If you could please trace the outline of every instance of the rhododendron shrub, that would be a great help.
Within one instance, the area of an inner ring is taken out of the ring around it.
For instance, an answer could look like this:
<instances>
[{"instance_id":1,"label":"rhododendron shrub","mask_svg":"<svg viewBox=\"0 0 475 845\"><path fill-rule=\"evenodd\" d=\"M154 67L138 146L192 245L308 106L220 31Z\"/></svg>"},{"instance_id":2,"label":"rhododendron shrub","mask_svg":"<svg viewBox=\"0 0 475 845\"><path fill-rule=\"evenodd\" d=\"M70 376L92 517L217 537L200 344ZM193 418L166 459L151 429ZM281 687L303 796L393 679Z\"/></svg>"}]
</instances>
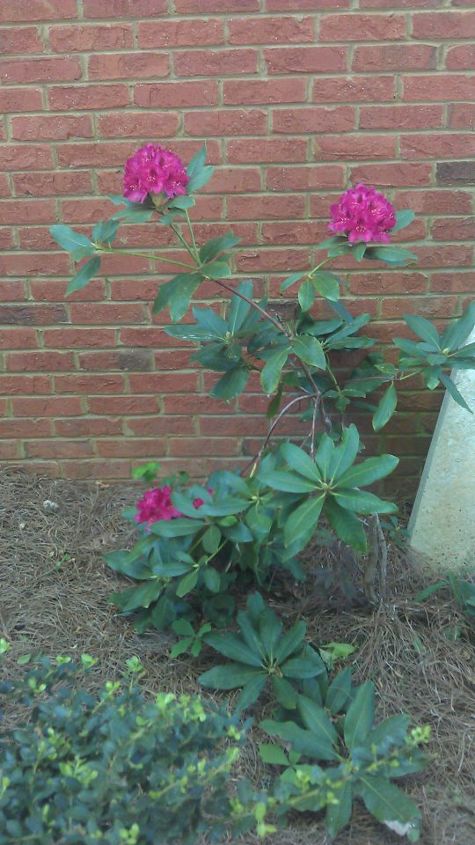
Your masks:
<instances>
[{"instance_id":1,"label":"rhododendron shrub","mask_svg":"<svg viewBox=\"0 0 475 845\"><path fill-rule=\"evenodd\" d=\"M413 211L396 211L388 199L374 188L359 184L346 190L329 211L329 238L319 245L319 262L313 267L297 267L281 285L281 295L295 299L289 320L266 299L256 299L251 279L233 283L233 251L240 241L230 232L199 244L190 217L196 193L213 175L202 148L186 167L174 153L151 143L135 152L126 162L123 195L110 198L118 208L110 220L96 223L90 236L62 224L51 227L52 235L80 266L67 291L79 290L99 271L101 256L129 250L113 245L121 222L153 222L170 228L187 259L178 261L156 251L136 254L178 266L177 275L159 286L153 312L169 311L172 324L165 329L168 335L195 344L192 361L217 374L211 395L227 402L243 392L253 371L258 374L263 391L269 398L269 429L258 451L243 471L218 471L200 483L155 479L130 516L139 534L133 549L108 555L109 565L136 582L111 598L124 613L133 613L140 631L148 626L169 627L180 617L221 625L233 612L236 592L257 584L266 589L281 572L284 578L305 579L301 553L310 542L328 542L332 536L364 556L371 545L372 562L381 545L379 514L393 514L397 508L368 489L393 471L399 460L390 453L361 459L362 440L351 418L351 403L358 402L370 411L375 432L384 428L397 408L397 382L416 378L432 390L442 383L457 403L470 410L449 375L453 369L475 367L475 344L464 344L475 323L475 302L442 333L427 319L409 314L404 319L414 338L395 338L387 358L362 331L371 315L352 316L341 297L344 279L328 267L338 257L384 262L391 267L404 266L417 260L414 254L394 243L394 235L413 221ZM307 436L287 442L273 440L284 417L298 407L308 424ZM223 308L193 307L191 321L182 322L202 284L212 281L225 298ZM358 349L359 365L343 376L334 369L333 355ZM370 584L367 595L377 598Z\"/></svg>"}]
</instances>

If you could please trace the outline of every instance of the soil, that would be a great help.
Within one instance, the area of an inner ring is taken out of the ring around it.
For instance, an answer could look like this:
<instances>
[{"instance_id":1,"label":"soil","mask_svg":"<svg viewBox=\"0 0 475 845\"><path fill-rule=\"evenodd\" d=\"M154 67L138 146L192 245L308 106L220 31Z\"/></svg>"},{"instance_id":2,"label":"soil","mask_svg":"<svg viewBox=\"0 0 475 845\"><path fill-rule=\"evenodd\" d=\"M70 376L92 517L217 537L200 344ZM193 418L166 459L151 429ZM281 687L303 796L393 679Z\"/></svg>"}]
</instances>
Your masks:
<instances>
[{"instance_id":1,"label":"soil","mask_svg":"<svg viewBox=\"0 0 475 845\"><path fill-rule=\"evenodd\" d=\"M134 528L121 517L121 510L137 499L137 486L84 483L33 476L19 470L0 470L0 636L9 640L12 646L2 663L2 672L11 675L18 671L17 659L26 654L91 654L99 659L93 682L119 676L127 658L138 654L146 668L145 685L152 691L198 692L196 663L186 657L168 660L171 637L155 631L138 637L129 620L119 617L107 600L110 593L127 583L104 565L102 553L131 544ZM449 597L439 593L423 604L414 602L414 595L427 580L412 570L401 552L391 549L387 601L376 610L355 603L335 602L330 610L321 590L321 562L318 550L307 562L316 577L294 592L273 602L277 611L286 619L306 618L310 638L316 645L334 641L352 643L356 648L354 666L357 680L374 679L377 685L380 718L404 710L418 724L431 724L430 763L424 774L404 780L404 787L418 803L425 817L421 845L475 845L475 786L473 758L475 738L475 660L467 624ZM338 845L394 845L404 840L374 822L361 807L355 811L351 825L337 838ZM271 837L269 845L327 845L322 820L300 815L288 829ZM264 775L255 744L250 745L244 760L245 772L254 779ZM246 838L246 845L257 843L253 836Z\"/></svg>"}]
</instances>

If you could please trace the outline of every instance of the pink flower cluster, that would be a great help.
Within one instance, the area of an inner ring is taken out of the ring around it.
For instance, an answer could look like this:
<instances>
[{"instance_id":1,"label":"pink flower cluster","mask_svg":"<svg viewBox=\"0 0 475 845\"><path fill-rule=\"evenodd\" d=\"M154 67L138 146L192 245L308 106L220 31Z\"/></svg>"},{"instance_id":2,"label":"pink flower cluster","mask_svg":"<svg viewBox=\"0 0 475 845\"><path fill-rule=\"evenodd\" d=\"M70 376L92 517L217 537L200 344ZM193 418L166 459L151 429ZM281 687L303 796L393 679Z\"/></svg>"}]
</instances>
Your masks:
<instances>
[{"instance_id":1,"label":"pink flower cluster","mask_svg":"<svg viewBox=\"0 0 475 845\"><path fill-rule=\"evenodd\" d=\"M329 224L330 231L336 234L347 234L349 243L364 242L389 243L389 232L397 222L394 208L384 195L375 190L376 189L359 184L343 193L338 202L331 206L331 220Z\"/></svg>"},{"instance_id":2,"label":"pink flower cluster","mask_svg":"<svg viewBox=\"0 0 475 845\"><path fill-rule=\"evenodd\" d=\"M123 194L128 200L135 202L143 202L149 194L164 194L169 198L186 194L186 187L188 183L188 177L183 164L179 157L172 152L158 145L148 144L138 150L127 160L124 171Z\"/></svg>"},{"instance_id":3,"label":"pink flower cluster","mask_svg":"<svg viewBox=\"0 0 475 845\"><path fill-rule=\"evenodd\" d=\"M135 516L135 521L139 523L145 523L149 525L161 520L170 520L183 515L171 502L172 487L168 485L163 486L151 489L146 491L142 497L137 503L137 512ZM193 506L198 509L204 504L204 500L199 497L193 498ZM213 492L210 488L208 492Z\"/></svg>"}]
</instances>

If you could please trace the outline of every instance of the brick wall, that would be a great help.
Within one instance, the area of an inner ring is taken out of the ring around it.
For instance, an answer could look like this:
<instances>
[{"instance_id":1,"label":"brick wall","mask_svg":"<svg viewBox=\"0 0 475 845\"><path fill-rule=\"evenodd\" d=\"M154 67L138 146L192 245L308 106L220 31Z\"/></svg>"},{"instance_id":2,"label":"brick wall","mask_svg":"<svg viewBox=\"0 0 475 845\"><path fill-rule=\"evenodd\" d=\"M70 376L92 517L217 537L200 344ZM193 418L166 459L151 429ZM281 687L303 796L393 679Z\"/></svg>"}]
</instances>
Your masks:
<instances>
[{"instance_id":1,"label":"brick wall","mask_svg":"<svg viewBox=\"0 0 475 845\"><path fill-rule=\"evenodd\" d=\"M377 318L372 330L379 339L404 330L400 315L411 309L442 320L459 312L475 288L473 265L475 154L474 62L475 4L469 0L133 0L2 0L0 7L0 136L3 140L0 155L0 276L0 459L69 477L124 478L139 458L163 458L163 463L203 473L218 460L245 461L263 427L261 398L251 393L229 406L206 399L209 376L190 369L187 350L165 335L149 313L158 277L148 260L115 256L104 262L104 276L66 300L63 293L72 267L51 240L47 227L56 220L85 227L112 209L104 195L121 190L121 165L143 141L160 140L188 159L205 140L217 173L195 209L203 237L226 230L231 222L244 243L237 270L274 293L285 273L306 267L315 257L314 244L322 238L329 202L355 179L379 185L400 206L412 207L419 214L407 233L421 261L407 271L360 268L348 275L354 311L367 309ZM387 433L385 447L404 455L400 471L413 478L419 470L437 412L439 396L415 391L403 397L403 412ZM123 232L124 243L152 246L152 228L139 226ZM159 233L165 256L177 256L164 232Z\"/></svg>"}]
</instances>

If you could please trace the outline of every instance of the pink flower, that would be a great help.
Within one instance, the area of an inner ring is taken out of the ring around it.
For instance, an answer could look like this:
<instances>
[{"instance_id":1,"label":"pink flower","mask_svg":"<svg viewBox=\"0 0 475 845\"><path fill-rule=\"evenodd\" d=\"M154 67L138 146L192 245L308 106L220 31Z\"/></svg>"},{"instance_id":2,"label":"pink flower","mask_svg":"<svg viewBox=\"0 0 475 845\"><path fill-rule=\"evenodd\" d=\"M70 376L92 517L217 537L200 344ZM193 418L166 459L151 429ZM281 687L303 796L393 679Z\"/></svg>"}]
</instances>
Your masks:
<instances>
[{"instance_id":1,"label":"pink flower","mask_svg":"<svg viewBox=\"0 0 475 845\"><path fill-rule=\"evenodd\" d=\"M375 190L362 184L358 184L355 188L350 189L343 193L338 202L331 206L331 220L329 224L330 231L336 234L347 234L349 243L364 242L389 243L389 232L397 222L394 208L384 195Z\"/></svg>"},{"instance_id":2,"label":"pink flower","mask_svg":"<svg viewBox=\"0 0 475 845\"><path fill-rule=\"evenodd\" d=\"M183 163L177 155L159 145L147 144L135 152L125 163L123 195L132 202L143 202L149 194L163 194L169 198L186 194L188 179Z\"/></svg>"},{"instance_id":3,"label":"pink flower","mask_svg":"<svg viewBox=\"0 0 475 845\"><path fill-rule=\"evenodd\" d=\"M154 488L146 491L142 497L137 503L137 513L135 516L135 522L151 524L160 520L169 520L181 516L181 512L174 507L171 501L172 487L165 485L162 487Z\"/></svg>"},{"instance_id":4,"label":"pink flower","mask_svg":"<svg viewBox=\"0 0 475 845\"><path fill-rule=\"evenodd\" d=\"M204 500L202 498L198 497L194 498L192 503L194 508L197 509L198 509L204 504Z\"/></svg>"}]
</instances>

